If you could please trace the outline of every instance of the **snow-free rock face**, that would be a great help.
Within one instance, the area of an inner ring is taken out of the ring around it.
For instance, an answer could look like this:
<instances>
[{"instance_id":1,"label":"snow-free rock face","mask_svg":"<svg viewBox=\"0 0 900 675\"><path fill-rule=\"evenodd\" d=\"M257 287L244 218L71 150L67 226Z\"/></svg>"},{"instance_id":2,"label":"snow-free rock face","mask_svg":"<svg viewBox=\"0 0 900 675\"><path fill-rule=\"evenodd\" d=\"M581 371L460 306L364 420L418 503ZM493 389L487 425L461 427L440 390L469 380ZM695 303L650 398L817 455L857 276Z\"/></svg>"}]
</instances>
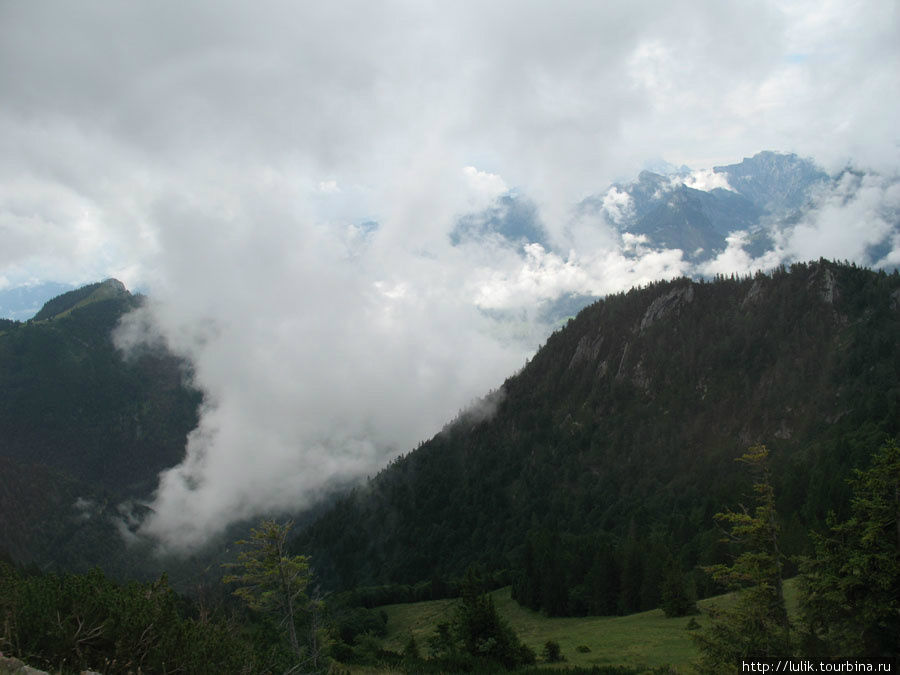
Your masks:
<instances>
[{"instance_id":1,"label":"snow-free rock face","mask_svg":"<svg viewBox=\"0 0 900 675\"><path fill-rule=\"evenodd\" d=\"M677 314L684 305L692 302L694 298L694 291L692 282L683 286L673 289L667 293L655 299L650 305L642 317L639 328L640 333L645 332L653 323L670 315Z\"/></svg>"}]
</instances>

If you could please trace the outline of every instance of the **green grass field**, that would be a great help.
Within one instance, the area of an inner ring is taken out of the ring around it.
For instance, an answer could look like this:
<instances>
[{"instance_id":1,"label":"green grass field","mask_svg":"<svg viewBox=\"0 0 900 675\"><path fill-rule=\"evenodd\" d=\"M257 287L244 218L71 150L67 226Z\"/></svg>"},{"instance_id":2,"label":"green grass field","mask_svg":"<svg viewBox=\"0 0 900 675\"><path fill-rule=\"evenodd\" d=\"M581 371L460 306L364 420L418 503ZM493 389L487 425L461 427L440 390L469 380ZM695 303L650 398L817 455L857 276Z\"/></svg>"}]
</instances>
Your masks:
<instances>
[{"instance_id":1,"label":"green grass field","mask_svg":"<svg viewBox=\"0 0 900 675\"><path fill-rule=\"evenodd\" d=\"M523 642L540 655L546 640L559 642L565 661L558 667L606 665L625 665L633 668L669 665L678 673L691 672L690 664L699 656L686 627L691 617L668 619L660 609L619 617L551 618L521 607L510 597L510 587L492 592L498 611L509 623ZM388 618L388 633L384 642L385 648L400 652L412 634L421 648L425 652L428 637L433 634L436 625L451 618L455 599L383 606ZM733 596L729 594L700 601L701 615L694 617L701 627L708 625L709 619L703 610L713 606L728 606ZM796 589L791 580L784 587L789 613L796 613ZM588 647L590 651L577 651L579 646Z\"/></svg>"}]
</instances>

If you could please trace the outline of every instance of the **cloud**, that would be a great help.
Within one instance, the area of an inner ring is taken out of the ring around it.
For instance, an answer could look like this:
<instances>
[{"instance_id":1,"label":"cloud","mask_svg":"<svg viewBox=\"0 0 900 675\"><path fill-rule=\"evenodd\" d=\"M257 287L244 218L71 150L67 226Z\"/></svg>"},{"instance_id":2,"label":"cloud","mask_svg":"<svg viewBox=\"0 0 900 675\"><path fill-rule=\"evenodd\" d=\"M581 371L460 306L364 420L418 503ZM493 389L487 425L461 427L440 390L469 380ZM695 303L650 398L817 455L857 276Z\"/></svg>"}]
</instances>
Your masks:
<instances>
[{"instance_id":1,"label":"cloud","mask_svg":"<svg viewBox=\"0 0 900 675\"><path fill-rule=\"evenodd\" d=\"M846 171L834 186L820 193L814 208L805 214L801 221L783 232L785 252L794 259L806 259L820 257L851 261L865 265L880 264L882 255L872 255L871 249L883 243L892 248L885 262L896 256L896 231L900 223L900 179Z\"/></svg>"},{"instance_id":2,"label":"cloud","mask_svg":"<svg viewBox=\"0 0 900 675\"><path fill-rule=\"evenodd\" d=\"M77 4L2 3L0 15L0 276L12 286L31 279L88 282L112 275L148 291L155 301L120 332L123 347L149 338L189 357L207 403L183 464L162 476L152 515L142 529L174 549L202 541L234 518L309 503L331 483L366 474L435 431L467 402L499 384L541 341L542 324L513 327L508 312L535 320L535 307L561 293L604 293L692 270L679 250L657 250L610 227L604 214L573 216L572 206L660 156L691 166L726 164L764 149L792 151L841 167L849 159L892 176L897 163L898 54L893 2L876 0L853 12L828 2L726 4L713 0L681 5L653 0L624 3L461 2L434 4L405 2L320 4L280 2L109 3L91 0ZM891 259L897 247L871 246L891 221L891 186L864 184L859 198L821 197L817 213L782 234L785 256L842 251ZM447 237L461 217L490 206L507 191L528 196L547 231L548 246L516 250L489 242L452 247ZM752 266L740 234L734 236L718 264ZM603 207L614 224L629 215L628 199L613 191ZM719 178L709 173L690 179L706 190ZM837 225L843 214L858 218L845 234Z\"/></svg>"},{"instance_id":3,"label":"cloud","mask_svg":"<svg viewBox=\"0 0 900 675\"><path fill-rule=\"evenodd\" d=\"M501 196L510 191L501 176L479 170L472 166L467 166L462 170L474 197L468 206L473 210L484 209Z\"/></svg>"},{"instance_id":4,"label":"cloud","mask_svg":"<svg viewBox=\"0 0 900 675\"><path fill-rule=\"evenodd\" d=\"M717 172L711 168L707 169L697 170L683 176L675 176L672 180L673 185L678 184L683 184L688 187L693 189L705 191L710 191L714 189L722 189L734 191L729 183L727 174L723 172Z\"/></svg>"},{"instance_id":5,"label":"cloud","mask_svg":"<svg viewBox=\"0 0 900 675\"><path fill-rule=\"evenodd\" d=\"M750 243L750 235L745 231L733 231L726 238L726 248L711 259L697 265L696 270L703 276L712 277L718 275L726 276L731 274L748 275L761 271L769 271L789 259L785 254L784 250L779 248L769 251L758 257L754 257L745 249Z\"/></svg>"},{"instance_id":6,"label":"cloud","mask_svg":"<svg viewBox=\"0 0 900 675\"><path fill-rule=\"evenodd\" d=\"M602 207L611 222L618 224L628 217L632 215L634 210L634 203L632 197L626 192L614 186L603 196Z\"/></svg>"},{"instance_id":7,"label":"cloud","mask_svg":"<svg viewBox=\"0 0 900 675\"><path fill-rule=\"evenodd\" d=\"M486 309L535 308L540 302L571 294L600 296L619 291L657 279L671 278L686 274L690 268L682 258L682 252L676 249L654 250L644 247L647 238L624 233L620 245L614 248L606 248L586 254L579 254L573 248L566 257L545 250L541 245L534 243L525 246L525 258L518 268L503 270L486 270L483 278L475 283L475 304Z\"/></svg>"},{"instance_id":8,"label":"cloud","mask_svg":"<svg viewBox=\"0 0 900 675\"><path fill-rule=\"evenodd\" d=\"M749 274L770 270L780 264L816 259L821 257L852 262L863 266L884 267L895 266L900 259L900 180L896 177L847 170L834 182L821 187L814 197L812 205L796 223L773 223L763 234L772 241L771 249L755 257L746 249L751 248L751 234L745 231L733 231L726 239L726 248L713 258L698 265L696 271L706 276L735 274Z\"/></svg>"}]
</instances>

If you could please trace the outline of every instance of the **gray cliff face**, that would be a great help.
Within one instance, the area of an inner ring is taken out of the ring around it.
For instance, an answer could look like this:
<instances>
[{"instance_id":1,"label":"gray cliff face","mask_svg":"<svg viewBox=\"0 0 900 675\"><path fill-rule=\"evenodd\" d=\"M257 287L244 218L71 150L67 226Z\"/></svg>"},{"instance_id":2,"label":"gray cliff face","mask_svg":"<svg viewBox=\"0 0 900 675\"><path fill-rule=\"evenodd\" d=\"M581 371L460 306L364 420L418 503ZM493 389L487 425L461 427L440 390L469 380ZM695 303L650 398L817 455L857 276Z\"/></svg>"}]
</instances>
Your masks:
<instances>
[{"instance_id":1,"label":"gray cliff face","mask_svg":"<svg viewBox=\"0 0 900 675\"><path fill-rule=\"evenodd\" d=\"M673 289L667 293L655 299L649 306L641 320L638 332L643 333L654 323L669 316L678 314L683 306L692 302L694 298L694 290L692 282L687 285Z\"/></svg>"},{"instance_id":2,"label":"gray cliff face","mask_svg":"<svg viewBox=\"0 0 900 675\"><path fill-rule=\"evenodd\" d=\"M830 177L811 161L792 154L784 154L766 151L760 153L737 164L713 167L715 172L727 175L729 184L733 189L767 213L776 214L788 212L805 206L813 189L828 182Z\"/></svg>"}]
</instances>

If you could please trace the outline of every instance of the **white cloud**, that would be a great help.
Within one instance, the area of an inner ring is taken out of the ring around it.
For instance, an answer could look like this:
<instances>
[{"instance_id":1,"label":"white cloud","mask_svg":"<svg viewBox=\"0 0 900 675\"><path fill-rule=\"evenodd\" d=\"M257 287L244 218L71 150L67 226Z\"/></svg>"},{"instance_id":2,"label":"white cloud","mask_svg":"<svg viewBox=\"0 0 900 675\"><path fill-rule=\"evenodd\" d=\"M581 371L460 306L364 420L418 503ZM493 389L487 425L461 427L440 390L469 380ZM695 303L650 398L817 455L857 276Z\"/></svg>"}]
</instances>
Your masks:
<instances>
[{"instance_id":1,"label":"white cloud","mask_svg":"<svg viewBox=\"0 0 900 675\"><path fill-rule=\"evenodd\" d=\"M900 180L870 174L858 175L847 171L836 185L821 194L814 209L805 214L801 222L785 230L784 251L793 258L802 260L819 257L853 261L859 264L870 265L880 262L872 258L868 250L888 238L893 228L900 224Z\"/></svg>"},{"instance_id":2,"label":"white cloud","mask_svg":"<svg viewBox=\"0 0 900 675\"><path fill-rule=\"evenodd\" d=\"M641 251L649 242L647 235L643 234L636 235L625 231L622 235L624 250L629 251Z\"/></svg>"},{"instance_id":3,"label":"white cloud","mask_svg":"<svg viewBox=\"0 0 900 675\"><path fill-rule=\"evenodd\" d=\"M602 207L611 221L616 224L620 224L624 220L633 215L634 209L634 202L631 196L626 192L615 187L611 187L607 193L603 197Z\"/></svg>"},{"instance_id":4,"label":"white cloud","mask_svg":"<svg viewBox=\"0 0 900 675\"><path fill-rule=\"evenodd\" d=\"M696 170L684 176L675 176L672 180L673 185L678 184L683 184L690 188L703 191L710 191L714 189L723 189L733 191L733 188L729 185L727 174L723 172L717 172L711 169Z\"/></svg>"},{"instance_id":5,"label":"white cloud","mask_svg":"<svg viewBox=\"0 0 900 675\"><path fill-rule=\"evenodd\" d=\"M468 166L463 168L463 173L467 181L468 187L472 191L474 199L472 205L473 208L485 208L489 203L508 192L508 188L501 176L479 170L472 166Z\"/></svg>"},{"instance_id":6,"label":"white cloud","mask_svg":"<svg viewBox=\"0 0 900 675\"><path fill-rule=\"evenodd\" d=\"M517 268L500 270L485 270L483 278L475 284L475 304L486 309L535 308L542 302L568 294L601 295L619 291L657 279L672 278L686 274L690 270L679 249L655 250L645 247L646 237L623 233L621 245L580 254L573 250L565 257L546 251L539 243L525 245L525 258Z\"/></svg>"},{"instance_id":7,"label":"white cloud","mask_svg":"<svg viewBox=\"0 0 900 675\"><path fill-rule=\"evenodd\" d=\"M753 274L759 271L769 271L785 260L785 252L778 247L757 258L752 257L744 248L750 243L750 235L744 231L733 231L726 238L726 248L711 259L697 265L697 269L702 275L711 277L717 275L727 276L732 274L745 275Z\"/></svg>"}]
</instances>

